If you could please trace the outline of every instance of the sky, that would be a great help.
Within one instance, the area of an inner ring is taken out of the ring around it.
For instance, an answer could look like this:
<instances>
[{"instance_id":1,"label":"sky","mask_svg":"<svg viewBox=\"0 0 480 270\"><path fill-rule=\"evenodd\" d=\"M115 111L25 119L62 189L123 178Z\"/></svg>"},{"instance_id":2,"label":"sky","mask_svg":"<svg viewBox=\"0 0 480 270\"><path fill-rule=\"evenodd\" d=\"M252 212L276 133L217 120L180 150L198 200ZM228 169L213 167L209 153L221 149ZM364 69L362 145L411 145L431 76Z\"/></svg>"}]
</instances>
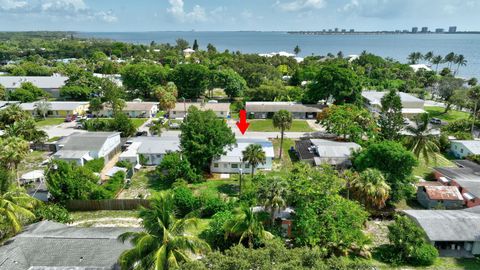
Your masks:
<instances>
[{"instance_id":1,"label":"sky","mask_svg":"<svg viewBox=\"0 0 480 270\"><path fill-rule=\"evenodd\" d=\"M61 30L92 32L166 31L236 31L240 30L273 31L318 30L333 28L342 28L360 30L383 30L410 29L414 26L427 26L432 29L437 28L447 28L452 25L457 25L459 30L480 30L480 0L0 0L0 31Z\"/></svg>"}]
</instances>

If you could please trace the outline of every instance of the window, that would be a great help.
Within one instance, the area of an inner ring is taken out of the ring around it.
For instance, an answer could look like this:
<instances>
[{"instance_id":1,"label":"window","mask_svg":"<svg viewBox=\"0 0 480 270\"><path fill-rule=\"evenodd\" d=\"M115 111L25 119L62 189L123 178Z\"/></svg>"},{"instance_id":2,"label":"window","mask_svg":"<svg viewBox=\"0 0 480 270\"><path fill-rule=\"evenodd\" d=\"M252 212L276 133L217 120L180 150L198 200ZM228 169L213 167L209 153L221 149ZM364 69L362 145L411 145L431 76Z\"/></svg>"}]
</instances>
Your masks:
<instances>
[{"instance_id":1,"label":"window","mask_svg":"<svg viewBox=\"0 0 480 270\"><path fill-rule=\"evenodd\" d=\"M244 164L246 165L244 166L246 169L250 168L250 164L246 163L248 164Z\"/></svg>"},{"instance_id":2,"label":"window","mask_svg":"<svg viewBox=\"0 0 480 270\"><path fill-rule=\"evenodd\" d=\"M214 163L214 168L218 168L219 166L219 164L218 163Z\"/></svg>"},{"instance_id":3,"label":"window","mask_svg":"<svg viewBox=\"0 0 480 270\"><path fill-rule=\"evenodd\" d=\"M464 151L463 147L460 151L462 154Z\"/></svg>"},{"instance_id":4,"label":"window","mask_svg":"<svg viewBox=\"0 0 480 270\"><path fill-rule=\"evenodd\" d=\"M237 169L238 168L238 164L231 164L231 168L233 169Z\"/></svg>"},{"instance_id":5,"label":"window","mask_svg":"<svg viewBox=\"0 0 480 270\"><path fill-rule=\"evenodd\" d=\"M225 112L220 112L221 115L225 114L223 113Z\"/></svg>"},{"instance_id":6,"label":"window","mask_svg":"<svg viewBox=\"0 0 480 270\"><path fill-rule=\"evenodd\" d=\"M174 116L176 113L176 111L173 111Z\"/></svg>"}]
</instances>

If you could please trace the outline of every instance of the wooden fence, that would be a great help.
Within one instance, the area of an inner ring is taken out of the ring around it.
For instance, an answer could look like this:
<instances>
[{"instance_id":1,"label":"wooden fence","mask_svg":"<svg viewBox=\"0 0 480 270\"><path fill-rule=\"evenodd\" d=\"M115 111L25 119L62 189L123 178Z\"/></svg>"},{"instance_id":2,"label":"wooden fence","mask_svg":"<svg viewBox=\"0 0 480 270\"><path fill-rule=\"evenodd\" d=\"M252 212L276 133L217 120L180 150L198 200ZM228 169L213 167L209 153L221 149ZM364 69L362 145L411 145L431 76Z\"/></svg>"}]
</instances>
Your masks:
<instances>
[{"instance_id":1,"label":"wooden fence","mask_svg":"<svg viewBox=\"0 0 480 270\"><path fill-rule=\"evenodd\" d=\"M108 200L73 200L66 203L66 208L70 211L87 211L110 210L136 210L141 206L145 207L149 207L149 201L144 199L110 199Z\"/></svg>"}]
</instances>

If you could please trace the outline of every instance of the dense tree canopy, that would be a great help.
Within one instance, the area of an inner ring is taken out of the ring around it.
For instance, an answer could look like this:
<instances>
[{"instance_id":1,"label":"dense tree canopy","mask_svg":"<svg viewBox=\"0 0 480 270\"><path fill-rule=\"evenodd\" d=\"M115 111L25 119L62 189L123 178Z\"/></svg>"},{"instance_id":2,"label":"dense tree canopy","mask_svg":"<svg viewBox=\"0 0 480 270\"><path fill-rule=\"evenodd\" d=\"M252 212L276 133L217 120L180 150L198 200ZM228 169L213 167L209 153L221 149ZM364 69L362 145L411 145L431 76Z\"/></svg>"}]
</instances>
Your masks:
<instances>
[{"instance_id":1,"label":"dense tree canopy","mask_svg":"<svg viewBox=\"0 0 480 270\"><path fill-rule=\"evenodd\" d=\"M197 64L183 64L175 67L170 76L170 78L175 84L178 88L179 92L178 96L189 99L193 99L198 98L204 94L204 93L210 85L209 80L209 76L210 71L205 66Z\"/></svg>"}]
</instances>

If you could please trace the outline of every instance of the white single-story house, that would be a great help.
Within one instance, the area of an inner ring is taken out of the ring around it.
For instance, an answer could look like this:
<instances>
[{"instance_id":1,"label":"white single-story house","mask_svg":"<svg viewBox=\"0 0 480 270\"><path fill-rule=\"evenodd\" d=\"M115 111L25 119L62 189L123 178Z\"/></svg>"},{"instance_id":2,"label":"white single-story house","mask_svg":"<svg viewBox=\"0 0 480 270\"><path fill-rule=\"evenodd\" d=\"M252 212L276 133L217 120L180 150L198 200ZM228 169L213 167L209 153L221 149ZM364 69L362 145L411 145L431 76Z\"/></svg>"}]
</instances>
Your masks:
<instances>
[{"instance_id":1,"label":"white single-story house","mask_svg":"<svg viewBox=\"0 0 480 270\"><path fill-rule=\"evenodd\" d=\"M57 141L56 146L57 152L52 155L56 159L72 162L82 166L88 161L100 158L105 158L105 163L109 161L114 155L120 151L120 145L121 141L120 136L120 132L76 132Z\"/></svg>"},{"instance_id":2,"label":"white single-story house","mask_svg":"<svg viewBox=\"0 0 480 270\"><path fill-rule=\"evenodd\" d=\"M480 141L476 140L451 140L450 150L453 155L457 158L464 158L470 155L480 155Z\"/></svg>"},{"instance_id":3,"label":"white single-story house","mask_svg":"<svg viewBox=\"0 0 480 270\"><path fill-rule=\"evenodd\" d=\"M186 58L191 57L192 54L196 52L196 51L190 48L187 48L183 50L183 53Z\"/></svg>"},{"instance_id":4,"label":"white single-story house","mask_svg":"<svg viewBox=\"0 0 480 270\"><path fill-rule=\"evenodd\" d=\"M7 91L11 91L21 87L21 84L25 82L29 82L38 87L44 90L48 93L54 97L59 97L60 88L64 86L66 81L67 81L69 77L57 75L50 76L0 76L0 85L4 86Z\"/></svg>"},{"instance_id":5,"label":"white single-story house","mask_svg":"<svg viewBox=\"0 0 480 270\"><path fill-rule=\"evenodd\" d=\"M50 109L47 114L48 117L64 117L74 115L84 115L87 111L89 107L89 102L69 101L50 101L46 102L50 105ZM23 110L28 112L35 116L39 115L36 110L36 106L37 102L33 102L29 103L21 103L20 106Z\"/></svg>"},{"instance_id":6,"label":"white single-story house","mask_svg":"<svg viewBox=\"0 0 480 270\"><path fill-rule=\"evenodd\" d=\"M358 144L351 142L344 142L321 139L308 139L306 140L300 140L295 142L295 149L300 160L316 166L327 164L338 167L343 168L351 166L350 158L352 153L361 148Z\"/></svg>"},{"instance_id":7,"label":"white single-story house","mask_svg":"<svg viewBox=\"0 0 480 270\"><path fill-rule=\"evenodd\" d=\"M230 148L228 147L225 148L225 153L218 158L214 159L211 164L210 169L212 173L233 174L240 173L240 169L244 173L249 173L252 169L248 163L242 161L243 157L242 153L249 145L254 144L258 144L262 146L262 148L266 155L266 164L260 164L254 169L259 170L271 170L274 157L274 150L272 142L262 139L237 139L237 145Z\"/></svg>"},{"instance_id":8,"label":"white single-story house","mask_svg":"<svg viewBox=\"0 0 480 270\"><path fill-rule=\"evenodd\" d=\"M150 102L136 101L131 102L126 102L123 109L123 113L132 118L147 118L154 117L158 112L158 102ZM108 105L104 104L104 109L100 111L99 115L103 117L113 117L113 111Z\"/></svg>"},{"instance_id":9,"label":"white single-story house","mask_svg":"<svg viewBox=\"0 0 480 270\"><path fill-rule=\"evenodd\" d=\"M432 71L431 67L427 66L429 65L423 64L414 64L412 65L409 66L414 70L414 72L420 71L418 70L423 69L426 71Z\"/></svg>"},{"instance_id":10,"label":"white single-story house","mask_svg":"<svg viewBox=\"0 0 480 270\"><path fill-rule=\"evenodd\" d=\"M119 160L126 160L133 164L140 164L143 158L144 165L150 166L159 165L166 153L175 152L180 151L180 140L178 136L166 136L158 137L154 136L152 137L135 137L129 141L130 144L126 150L120 155Z\"/></svg>"},{"instance_id":11,"label":"white single-story house","mask_svg":"<svg viewBox=\"0 0 480 270\"><path fill-rule=\"evenodd\" d=\"M325 106L318 104L304 104L296 102L265 102L246 102L245 110L247 111L249 118L259 119L263 119L272 118L275 113L281 110L285 110L289 111L294 119L316 119L317 114L320 113Z\"/></svg>"},{"instance_id":12,"label":"white single-story house","mask_svg":"<svg viewBox=\"0 0 480 270\"><path fill-rule=\"evenodd\" d=\"M425 231L428 241L438 249L440 256L445 257L472 257L475 255L480 255L480 206L461 210L404 210L403 212L414 221Z\"/></svg>"},{"instance_id":13,"label":"white single-story house","mask_svg":"<svg viewBox=\"0 0 480 270\"><path fill-rule=\"evenodd\" d=\"M424 100L418 98L406 93L398 92L401 100L402 106L402 114L406 117L413 117L419 114L425 113L424 106ZM362 96L364 99L367 107L374 115L378 115L381 111L381 100L387 92L370 91L363 91Z\"/></svg>"},{"instance_id":14,"label":"white single-story house","mask_svg":"<svg viewBox=\"0 0 480 270\"><path fill-rule=\"evenodd\" d=\"M194 106L203 111L211 110L220 118L228 118L230 111L230 103L212 103L208 102L204 103L195 102L197 103L187 102L177 102L174 108L169 111L169 118L172 119L184 118L190 106Z\"/></svg>"}]
</instances>

